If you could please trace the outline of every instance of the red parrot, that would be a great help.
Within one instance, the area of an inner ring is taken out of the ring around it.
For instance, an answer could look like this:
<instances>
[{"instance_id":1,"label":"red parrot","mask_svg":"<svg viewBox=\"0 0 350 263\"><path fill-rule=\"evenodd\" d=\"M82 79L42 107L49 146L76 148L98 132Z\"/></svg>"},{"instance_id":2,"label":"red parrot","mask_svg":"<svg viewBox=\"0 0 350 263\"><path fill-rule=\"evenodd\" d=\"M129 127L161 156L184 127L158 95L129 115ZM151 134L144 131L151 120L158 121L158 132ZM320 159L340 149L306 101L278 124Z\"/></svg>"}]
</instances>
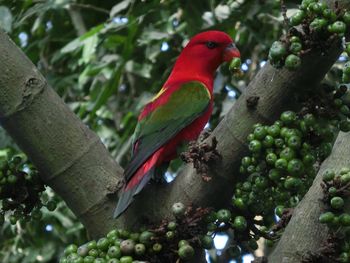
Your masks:
<instances>
[{"instance_id":1,"label":"red parrot","mask_svg":"<svg viewBox=\"0 0 350 263\"><path fill-rule=\"evenodd\" d=\"M114 214L114 218L118 217L129 206L133 199L157 173L163 172L171 160L177 156L177 147L183 143L196 139L208 121L213 110L213 82L215 72L219 65L236 57L240 57L240 53L230 36L223 32L217 31L207 31L194 36L185 47L179 56L170 75L160 91L144 108L138 118L138 123L135 129L131 160L125 169L124 174L126 184L123 188Z\"/></svg>"}]
</instances>

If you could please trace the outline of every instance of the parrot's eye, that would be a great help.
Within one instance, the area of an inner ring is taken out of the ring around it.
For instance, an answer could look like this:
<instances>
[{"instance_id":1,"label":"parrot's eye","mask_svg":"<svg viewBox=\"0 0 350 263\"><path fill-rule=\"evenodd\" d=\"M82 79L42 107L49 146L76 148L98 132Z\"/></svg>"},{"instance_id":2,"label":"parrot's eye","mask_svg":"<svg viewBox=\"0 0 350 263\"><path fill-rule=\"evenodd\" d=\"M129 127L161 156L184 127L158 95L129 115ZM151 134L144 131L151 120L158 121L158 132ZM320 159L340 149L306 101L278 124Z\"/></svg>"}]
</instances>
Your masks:
<instances>
[{"instance_id":1,"label":"parrot's eye","mask_svg":"<svg viewBox=\"0 0 350 263\"><path fill-rule=\"evenodd\" d=\"M209 49L213 49L219 45L217 43L212 41L208 41L207 43L206 41L206 45Z\"/></svg>"}]
</instances>

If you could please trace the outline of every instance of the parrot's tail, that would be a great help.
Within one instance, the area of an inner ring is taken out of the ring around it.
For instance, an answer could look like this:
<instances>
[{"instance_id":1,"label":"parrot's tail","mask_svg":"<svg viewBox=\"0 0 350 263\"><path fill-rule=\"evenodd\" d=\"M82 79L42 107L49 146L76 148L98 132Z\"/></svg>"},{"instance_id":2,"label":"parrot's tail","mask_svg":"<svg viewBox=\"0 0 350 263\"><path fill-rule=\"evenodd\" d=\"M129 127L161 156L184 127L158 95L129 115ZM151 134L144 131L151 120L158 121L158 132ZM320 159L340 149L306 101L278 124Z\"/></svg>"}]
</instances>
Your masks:
<instances>
[{"instance_id":1,"label":"parrot's tail","mask_svg":"<svg viewBox=\"0 0 350 263\"><path fill-rule=\"evenodd\" d=\"M115 218L119 217L128 207L131 203L136 195L142 190L154 175L156 172L156 165L158 161L160 155L163 152L159 150L153 154L136 172L132 177L130 181L126 184L119 197L118 203L113 216Z\"/></svg>"}]
</instances>

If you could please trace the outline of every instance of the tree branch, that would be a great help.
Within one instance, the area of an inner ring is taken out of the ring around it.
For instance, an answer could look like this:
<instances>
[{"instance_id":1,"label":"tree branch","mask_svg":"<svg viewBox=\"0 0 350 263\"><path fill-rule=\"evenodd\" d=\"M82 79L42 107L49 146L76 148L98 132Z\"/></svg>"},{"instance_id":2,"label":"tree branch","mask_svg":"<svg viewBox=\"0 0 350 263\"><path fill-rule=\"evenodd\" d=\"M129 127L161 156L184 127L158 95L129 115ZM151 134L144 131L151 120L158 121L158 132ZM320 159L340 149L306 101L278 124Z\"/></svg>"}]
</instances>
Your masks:
<instances>
[{"instance_id":1,"label":"tree branch","mask_svg":"<svg viewBox=\"0 0 350 263\"><path fill-rule=\"evenodd\" d=\"M97 136L84 125L71 111L51 88L47 86L45 79L28 59L15 45L4 32L0 30L0 59L2 63L2 69L0 73L0 123L14 139L23 151L27 153L30 158L39 170L44 181L54 189L64 200L93 236L97 236L110 230L114 221L112 219L112 211L116 203L116 196L113 200L108 196L117 191L116 187L122 176L122 170L113 160Z\"/></svg>"},{"instance_id":2,"label":"tree branch","mask_svg":"<svg viewBox=\"0 0 350 263\"><path fill-rule=\"evenodd\" d=\"M315 253L319 250L329 234L327 226L319 223L318 219L321 213L325 212L325 205L323 201L324 193L321 185L322 179L322 175L326 169L331 169L338 172L343 166L350 167L350 143L350 133L340 133L335 143L331 156L326 159L322 165L311 187L308 192L300 203L296 208L290 221L281 239L274 250L269 257L269 262L280 262L297 263L301 262L302 257L311 252Z\"/></svg>"}]
</instances>

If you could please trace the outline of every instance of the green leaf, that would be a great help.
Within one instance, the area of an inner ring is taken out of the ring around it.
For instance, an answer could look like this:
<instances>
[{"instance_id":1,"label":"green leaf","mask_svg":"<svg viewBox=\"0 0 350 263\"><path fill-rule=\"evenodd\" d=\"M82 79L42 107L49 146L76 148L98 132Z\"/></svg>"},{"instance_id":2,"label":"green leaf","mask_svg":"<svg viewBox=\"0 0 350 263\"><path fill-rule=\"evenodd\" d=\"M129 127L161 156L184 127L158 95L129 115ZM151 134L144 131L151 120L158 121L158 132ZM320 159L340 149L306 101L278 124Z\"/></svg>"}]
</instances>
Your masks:
<instances>
[{"instance_id":1,"label":"green leaf","mask_svg":"<svg viewBox=\"0 0 350 263\"><path fill-rule=\"evenodd\" d=\"M110 12L110 16L111 18L116 16L119 12L127 8L132 2L132 0L125 0L119 3L114 6L113 7Z\"/></svg>"},{"instance_id":2,"label":"green leaf","mask_svg":"<svg viewBox=\"0 0 350 263\"><path fill-rule=\"evenodd\" d=\"M98 40L98 39L97 35L104 27L103 24L94 27L83 35L77 38L76 38L67 44L61 49L61 53L68 53L72 52L81 47L87 45L85 44L92 45L84 52L89 52L92 50L88 50L92 48L96 49L97 41L95 44L94 41ZM90 39L92 38L97 38L97 39Z\"/></svg>"},{"instance_id":3,"label":"green leaf","mask_svg":"<svg viewBox=\"0 0 350 263\"><path fill-rule=\"evenodd\" d=\"M145 78L150 78L151 76L150 71L151 73L152 65L150 64L144 64L146 63L141 64L136 62L132 60L130 60L126 63L125 68L126 71Z\"/></svg>"},{"instance_id":4,"label":"green leaf","mask_svg":"<svg viewBox=\"0 0 350 263\"><path fill-rule=\"evenodd\" d=\"M86 64L89 63L95 56L96 49L98 42L98 35L94 35L85 40L84 41L84 45L83 49L82 58L78 61Z\"/></svg>"},{"instance_id":5,"label":"green leaf","mask_svg":"<svg viewBox=\"0 0 350 263\"><path fill-rule=\"evenodd\" d=\"M7 32L11 32L12 27L12 23L13 19L11 12L8 8L4 6L0 6L0 28L4 29Z\"/></svg>"},{"instance_id":6,"label":"green leaf","mask_svg":"<svg viewBox=\"0 0 350 263\"><path fill-rule=\"evenodd\" d=\"M111 79L109 80L107 84L103 89L103 90L99 95L90 113L90 118L92 118L100 107L106 103L109 98L118 88L120 84L120 80L123 72L124 72L124 69L125 63L122 63L114 72Z\"/></svg>"},{"instance_id":7,"label":"green leaf","mask_svg":"<svg viewBox=\"0 0 350 263\"><path fill-rule=\"evenodd\" d=\"M82 46L83 46L83 42L78 38L76 38L61 49L61 53L69 53L74 51L78 48Z\"/></svg>"}]
</instances>

